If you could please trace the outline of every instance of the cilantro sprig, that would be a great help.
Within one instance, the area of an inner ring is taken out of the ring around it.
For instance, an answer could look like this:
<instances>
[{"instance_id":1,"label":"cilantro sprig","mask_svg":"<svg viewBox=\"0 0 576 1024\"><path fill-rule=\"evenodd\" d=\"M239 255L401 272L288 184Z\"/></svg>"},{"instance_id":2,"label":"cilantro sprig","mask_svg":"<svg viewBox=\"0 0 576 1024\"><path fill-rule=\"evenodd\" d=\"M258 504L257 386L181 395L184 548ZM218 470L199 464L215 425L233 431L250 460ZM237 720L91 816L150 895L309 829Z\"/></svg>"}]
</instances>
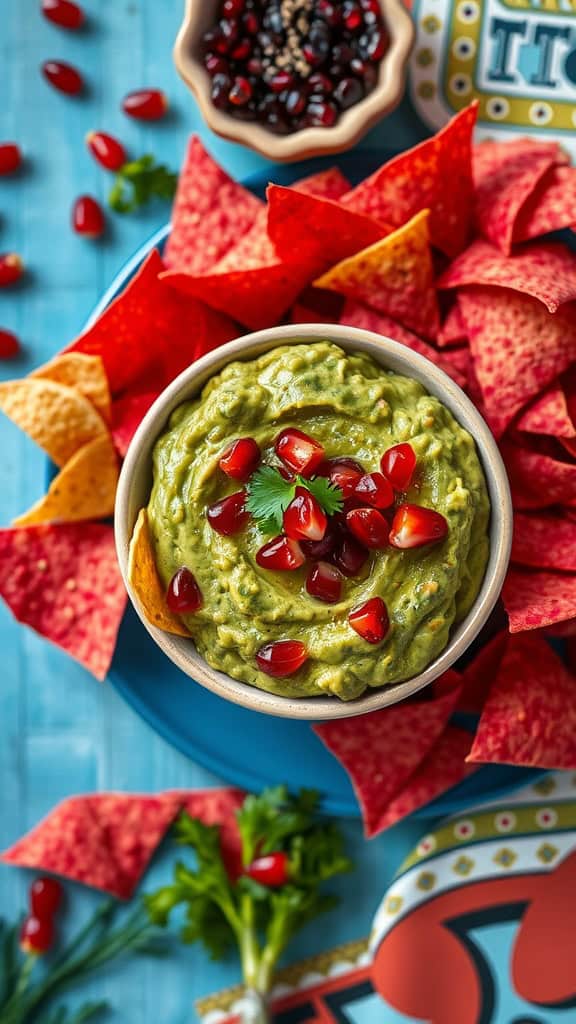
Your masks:
<instances>
[{"instance_id":1,"label":"cilantro sprig","mask_svg":"<svg viewBox=\"0 0 576 1024\"><path fill-rule=\"evenodd\" d=\"M247 487L248 495L246 507L264 533L279 533L282 529L284 512L294 497L298 486L304 487L316 498L326 515L332 515L343 510L343 495L341 489L333 485L324 477L309 479L298 476L292 481L286 480L276 467L262 466L252 477Z\"/></svg>"},{"instance_id":2,"label":"cilantro sprig","mask_svg":"<svg viewBox=\"0 0 576 1024\"><path fill-rule=\"evenodd\" d=\"M171 884L146 897L148 911L154 924L166 925L175 907L185 907L185 921L181 934L184 943L202 942L212 959L220 960L235 945L239 950L245 984L252 991L264 998L270 991L277 962L294 935L309 921L334 907L338 901L337 896L323 890L323 884L334 876L352 870L352 864L344 853L342 837L336 825L318 818L319 797L314 791L303 790L298 794L290 794L284 785L247 797L237 815L242 848L242 874L235 881L229 874L222 858L219 826L207 826L183 812L175 827L175 838L180 845L191 848L195 854L195 865L178 863ZM272 887L256 882L245 873L256 858L281 852L286 855L290 869L284 885Z\"/></svg>"},{"instance_id":3,"label":"cilantro sprig","mask_svg":"<svg viewBox=\"0 0 576 1024\"><path fill-rule=\"evenodd\" d=\"M165 200L171 200L175 194L178 178L177 174L170 171L165 165L157 163L151 154L146 154L139 159L125 163L117 173L115 180L109 195L109 205L115 211L122 214L134 212L141 207L147 205L152 199L157 198Z\"/></svg>"}]
</instances>

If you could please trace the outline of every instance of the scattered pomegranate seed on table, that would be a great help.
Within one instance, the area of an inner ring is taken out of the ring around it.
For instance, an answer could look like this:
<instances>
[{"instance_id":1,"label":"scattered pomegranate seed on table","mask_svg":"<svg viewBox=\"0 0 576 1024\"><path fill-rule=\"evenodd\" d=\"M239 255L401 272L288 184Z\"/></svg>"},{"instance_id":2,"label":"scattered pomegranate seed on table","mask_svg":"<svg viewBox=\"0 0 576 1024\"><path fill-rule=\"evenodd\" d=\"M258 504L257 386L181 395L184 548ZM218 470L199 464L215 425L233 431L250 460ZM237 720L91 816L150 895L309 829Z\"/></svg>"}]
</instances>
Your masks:
<instances>
[{"instance_id":1,"label":"scattered pomegranate seed on table","mask_svg":"<svg viewBox=\"0 0 576 1024\"><path fill-rule=\"evenodd\" d=\"M94 239L101 237L105 229L105 217L101 206L93 197L85 195L80 197L75 201L72 213L72 225L75 232L80 235L87 238Z\"/></svg>"},{"instance_id":2,"label":"scattered pomegranate seed on table","mask_svg":"<svg viewBox=\"0 0 576 1024\"><path fill-rule=\"evenodd\" d=\"M325 452L323 446L318 442L304 433L294 428L288 428L280 433L275 443L275 451L279 459L291 470L304 476L311 476L324 459Z\"/></svg>"},{"instance_id":3,"label":"scattered pomegranate seed on table","mask_svg":"<svg viewBox=\"0 0 576 1024\"><path fill-rule=\"evenodd\" d=\"M346 516L346 525L360 543L370 549L379 549L387 546L390 528L387 521L376 508L360 508L349 511Z\"/></svg>"},{"instance_id":4,"label":"scattered pomegranate seed on table","mask_svg":"<svg viewBox=\"0 0 576 1024\"><path fill-rule=\"evenodd\" d=\"M306 581L306 589L308 594L328 604L338 603L341 599L343 580L343 576L335 566L323 561L319 561L311 568Z\"/></svg>"},{"instance_id":5,"label":"scattered pomegranate seed on table","mask_svg":"<svg viewBox=\"0 0 576 1024\"><path fill-rule=\"evenodd\" d=\"M33 916L43 919L52 917L57 911L62 903L63 893L63 889L61 884L57 879L49 877L41 877L34 880L30 887L30 905Z\"/></svg>"},{"instance_id":6,"label":"scattered pomegranate seed on table","mask_svg":"<svg viewBox=\"0 0 576 1024\"><path fill-rule=\"evenodd\" d=\"M83 25L85 18L82 8L71 0L42 0L42 12L47 19L53 23L63 28L70 30L77 30Z\"/></svg>"},{"instance_id":7,"label":"scattered pomegranate seed on table","mask_svg":"<svg viewBox=\"0 0 576 1024\"><path fill-rule=\"evenodd\" d=\"M389 629L389 621L387 609L384 601L379 596L369 600L351 612L348 618L349 624L363 639L372 644L376 644L385 639Z\"/></svg>"},{"instance_id":8,"label":"scattered pomegranate seed on table","mask_svg":"<svg viewBox=\"0 0 576 1024\"><path fill-rule=\"evenodd\" d=\"M376 473L366 474L360 478L354 490L354 496L364 504L372 506L379 509L386 509L393 505L394 501L394 492L392 486L389 482L382 474L375 472Z\"/></svg>"},{"instance_id":9,"label":"scattered pomegranate seed on table","mask_svg":"<svg viewBox=\"0 0 576 1024\"><path fill-rule=\"evenodd\" d=\"M219 465L225 474L242 482L246 482L259 465L261 458L260 447L253 438L247 437L236 440L228 447L219 460Z\"/></svg>"},{"instance_id":10,"label":"scattered pomegranate seed on table","mask_svg":"<svg viewBox=\"0 0 576 1024\"><path fill-rule=\"evenodd\" d=\"M51 918L39 918L33 915L29 915L25 920L22 926L20 934L20 946L25 953L30 954L41 955L48 952L53 944L55 935L53 923Z\"/></svg>"},{"instance_id":11,"label":"scattered pomegranate seed on table","mask_svg":"<svg viewBox=\"0 0 576 1024\"><path fill-rule=\"evenodd\" d=\"M252 861L246 870L246 875L261 885L271 888L276 888L285 885L289 879L289 860L287 854L281 851L259 857Z\"/></svg>"},{"instance_id":12,"label":"scattered pomegranate seed on table","mask_svg":"<svg viewBox=\"0 0 576 1024\"><path fill-rule=\"evenodd\" d=\"M82 75L76 68L69 64L61 61L48 60L43 63L42 68L42 73L49 84L59 91L68 95L78 95L84 90L84 81Z\"/></svg>"},{"instance_id":13,"label":"scattered pomegranate seed on table","mask_svg":"<svg viewBox=\"0 0 576 1024\"><path fill-rule=\"evenodd\" d=\"M98 163L105 168L112 171L117 171L127 162L127 155L124 146L115 138L107 133L92 131L86 135L86 142L90 151Z\"/></svg>"},{"instance_id":14,"label":"scattered pomegranate seed on table","mask_svg":"<svg viewBox=\"0 0 576 1024\"><path fill-rule=\"evenodd\" d=\"M260 548L256 554L256 562L262 568L278 571L293 571L301 567L305 561L305 556L298 542L284 536L279 536L268 542Z\"/></svg>"},{"instance_id":15,"label":"scattered pomegranate seed on table","mask_svg":"<svg viewBox=\"0 0 576 1024\"><path fill-rule=\"evenodd\" d=\"M18 170L22 163L22 157L20 149L16 143L7 142L5 143L0 143L0 175L6 175L11 174Z\"/></svg>"},{"instance_id":16,"label":"scattered pomegranate seed on table","mask_svg":"<svg viewBox=\"0 0 576 1024\"><path fill-rule=\"evenodd\" d=\"M19 281L24 272L24 264L21 258L15 253L5 253L0 255L0 288L12 285Z\"/></svg>"},{"instance_id":17,"label":"scattered pomegranate seed on table","mask_svg":"<svg viewBox=\"0 0 576 1024\"><path fill-rule=\"evenodd\" d=\"M166 598L169 609L176 614L192 614L200 609L203 603L201 591L194 576L188 568L182 566L173 576L168 587Z\"/></svg>"},{"instance_id":18,"label":"scattered pomegranate seed on table","mask_svg":"<svg viewBox=\"0 0 576 1024\"><path fill-rule=\"evenodd\" d=\"M383 473L397 491L406 491L411 484L416 464L416 455L410 444L402 443L392 447L385 452L381 460L381 468Z\"/></svg>"},{"instance_id":19,"label":"scattered pomegranate seed on table","mask_svg":"<svg viewBox=\"0 0 576 1024\"><path fill-rule=\"evenodd\" d=\"M262 647L256 654L256 662L261 671L272 677L281 678L289 676L295 673L304 665L308 658L306 647L302 642L288 639L273 642Z\"/></svg>"},{"instance_id":20,"label":"scattered pomegranate seed on table","mask_svg":"<svg viewBox=\"0 0 576 1024\"><path fill-rule=\"evenodd\" d=\"M6 329L0 328L0 359L9 359L15 357L20 351L20 343L16 335L12 332Z\"/></svg>"},{"instance_id":21,"label":"scattered pomegranate seed on table","mask_svg":"<svg viewBox=\"0 0 576 1024\"><path fill-rule=\"evenodd\" d=\"M285 510L283 518L284 531L289 538L295 540L322 541L327 527L327 518L317 499L303 487L297 487L294 498Z\"/></svg>"},{"instance_id":22,"label":"scattered pomegranate seed on table","mask_svg":"<svg viewBox=\"0 0 576 1024\"><path fill-rule=\"evenodd\" d=\"M140 120L157 120L162 118L165 114L168 108L168 101L166 96L161 90L155 89L144 89L131 92L124 99L122 103L122 108L126 114L135 119Z\"/></svg>"},{"instance_id":23,"label":"scattered pomegranate seed on table","mask_svg":"<svg viewBox=\"0 0 576 1024\"><path fill-rule=\"evenodd\" d=\"M393 519L389 537L390 544L397 548L404 549L410 549L419 547L444 540L448 532L448 524L444 516L432 509L411 504L404 504L397 509Z\"/></svg>"},{"instance_id":24,"label":"scattered pomegranate seed on table","mask_svg":"<svg viewBox=\"0 0 576 1024\"><path fill-rule=\"evenodd\" d=\"M206 513L209 524L214 530L223 535L228 536L238 533L246 526L250 518L250 514L245 510L246 495L245 491L239 491L221 499L209 506Z\"/></svg>"}]
</instances>

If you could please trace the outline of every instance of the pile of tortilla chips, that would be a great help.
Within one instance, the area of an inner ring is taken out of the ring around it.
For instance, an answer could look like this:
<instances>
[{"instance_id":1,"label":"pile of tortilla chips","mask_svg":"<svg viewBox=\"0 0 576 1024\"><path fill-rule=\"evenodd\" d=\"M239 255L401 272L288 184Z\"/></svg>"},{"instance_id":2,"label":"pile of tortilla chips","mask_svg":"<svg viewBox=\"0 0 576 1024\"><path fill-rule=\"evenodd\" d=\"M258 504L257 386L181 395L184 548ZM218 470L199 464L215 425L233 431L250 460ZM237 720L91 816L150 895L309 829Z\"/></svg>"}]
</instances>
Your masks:
<instances>
[{"instance_id":1,"label":"pile of tortilla chips","mask_svg":"<svg viewBox=\"0 0 576 1024\"><path fill-rule=\"evenodd\" d=\"M124 605L121 584L114 574L111 540L102 570L106 591L85 586L85 563L93 543L104 549L117 471L116 458L124 456L133 433L158 392L192 361L243 332L280 323L339 322L389 336L430 358L467 391L497 436L509 472L515 509L515 536L512 563L503 595L512 634L541 629L535 638L513 637L495 647L473 673L459 677L463 700L483 711L475 741L450 725L412 750L411 759L365 811L370 832L385 826L413 802L431 797L426 787L439 765L435 793L464 773L463 745L473 760L576 768L576 743L556 742L569 718L545 695L554 689L576 687L550 654L542 633L576 636L576 256L566 241L576 220L576 174L558 144L527 140L472 144L476 105L463 109L440 133L390 161L354 189L335 168L285 187L269 185L266 204L231 179L194 137L190 143L175 202L172 232L163 258L153 251L120 297L60 357L25 380L0 386L0 407L42 446L61 470L45 498L1 535L0 592L18 617L61 645L100 676L106 672ZM424 701L345 725L321 727L322 738L347 763L335 736L370 734L370 752L380 764L396 764L400 729L378 729L380 747L372 737L373 721L415 715L407 736L421 733L419 716L429 713ZM151 579L147 612L152 621L169 623L160 588ZM507 712L518 744L494 742ZM529 687L524 720L518 715L516 675ZM67 581L50 548L67 550ZM354 777L362 802L368 807L363 780ZM16 576L27 580L24 594L10 582ZM371 762L366 776L380 774Z\"/></svg>"}]
</instances>

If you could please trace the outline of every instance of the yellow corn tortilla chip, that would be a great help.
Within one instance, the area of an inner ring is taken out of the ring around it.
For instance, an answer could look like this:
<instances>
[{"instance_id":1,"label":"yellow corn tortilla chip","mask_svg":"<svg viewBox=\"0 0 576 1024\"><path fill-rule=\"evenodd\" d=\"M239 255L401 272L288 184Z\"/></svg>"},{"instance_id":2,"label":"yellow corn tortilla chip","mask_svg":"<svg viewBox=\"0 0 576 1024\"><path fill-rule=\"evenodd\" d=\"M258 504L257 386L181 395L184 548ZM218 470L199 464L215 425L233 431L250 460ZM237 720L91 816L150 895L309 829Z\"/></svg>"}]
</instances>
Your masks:
<instances>
[{"instance_id":1,"label":"yellow corn tortilla chip","mask_svg":"<svg viewBox=\"0 0 576 1024\"><path fill-rule=\"evenodd\" d=\"M183 636L190 636L189 632L179 618L171 612L167 605L163 587L158 574L149 529L147 512L144 507L138 515L130 545L128 563L128 581L144 615L151 624L167 632Z\"/></svg>"},{"instance_id":2,"label":"yellow corn tortilla chip","mask_svg":"<svg viewBox=\"0 0 576 1024\"><path fill-rule=\"evenodd\" d=\"M84 520L104 518L113 515L115 496L119 473L117 456L111 438L108 434L102 434L74 454L51 484L46 495L27 511L13 522L14 527L50 522L66 523Z\"/></svg>"},{"instance_id":3,"label":"yellow corn tortilla chip","mask_svg":"<svg viewBox=\"0 0 576 1024\"><path fill-rule=\"evenodd\" d=\"M111 402L110 391L102 359L99 356L73 352L59 355L30 374L31 378L49 379L75 389L85 396L106 421L110 423L111 413Z\"/></svg>"},{"instance_id":4,"label":"yellow corn tortilla chip","mask_svg":"<svg viewBox=\"0 0 576 1024\"><path fill-rule=\"evenodd\" d=\"M47 453L60 468L82 447L107 431L104 421L88 399L72 388L51 380L26 378L0 384L0 409Z\"/></svg>"}]
</instances>

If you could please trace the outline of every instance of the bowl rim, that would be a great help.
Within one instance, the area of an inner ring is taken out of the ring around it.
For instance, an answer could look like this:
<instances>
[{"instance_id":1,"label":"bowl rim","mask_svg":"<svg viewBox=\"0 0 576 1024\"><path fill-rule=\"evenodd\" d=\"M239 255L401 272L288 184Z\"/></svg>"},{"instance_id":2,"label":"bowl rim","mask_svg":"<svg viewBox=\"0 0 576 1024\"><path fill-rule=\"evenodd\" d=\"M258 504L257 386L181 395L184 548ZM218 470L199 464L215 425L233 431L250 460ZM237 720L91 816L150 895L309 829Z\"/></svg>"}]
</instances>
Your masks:
<instances>
[{"instance_id":1,"label":"bowl rim","mask_svg":"<svg viewBox=\"0 0 576 1024\"><path fill-rule=\"evenodd\" d=\"M114 527L119 565L130 600L148 632L168 658L190 678L222 697L246 708L281 717L318 721L352 717L387 707L416 693L444 672L466 651L488 619L500 594L508 566L512 540L512 503L506 470L495 439L481 415L459 386L438 367L426 358L392 339L362 329L330 324L299 324L269 328L242 336L212 351L191 365L164 390L149 410L134 435L121 470L115 506ZM446 647L436 659L417 675L403 682L367 691L359 698L345 702L334 696L293 698L276 695L239 681L210 667L198 653L191 639L165 633L148 622L131 590L127 575L128 549L138 511L147 501L152 476L151 451L175 408L198 393L209 379L231 361L252 359L278 346L327 340L349 351L369 352L383 366L421 381L428 391L439 398L473 436L486 478L491 506L489 558L480 590L469 613L453 632Z\"/></svg>"},{"instance_id":2,"label":"bowl rim","mask_svg":"<svg viewBox=\"0 0 576 1024\"><path fill-rule=\"evenodd\" d=\"M374 91L343 114L332 128L308 128L283 136L275 135L256 122L243 122L213 105L209 90L209 76L194 51L206 0L186 0L184 16L176 38L173 53L176 68L181 77L194 94L205 122L212 131L224 138L250 147L264 157L279 162L295 161L310 155L339 153L353 146L383 117L400 102L405 87L409 57L415 37L415 26L402 0L378 0L389 36L389 47L380 63L379 82Z\"/></svg>"}]
</instances>

